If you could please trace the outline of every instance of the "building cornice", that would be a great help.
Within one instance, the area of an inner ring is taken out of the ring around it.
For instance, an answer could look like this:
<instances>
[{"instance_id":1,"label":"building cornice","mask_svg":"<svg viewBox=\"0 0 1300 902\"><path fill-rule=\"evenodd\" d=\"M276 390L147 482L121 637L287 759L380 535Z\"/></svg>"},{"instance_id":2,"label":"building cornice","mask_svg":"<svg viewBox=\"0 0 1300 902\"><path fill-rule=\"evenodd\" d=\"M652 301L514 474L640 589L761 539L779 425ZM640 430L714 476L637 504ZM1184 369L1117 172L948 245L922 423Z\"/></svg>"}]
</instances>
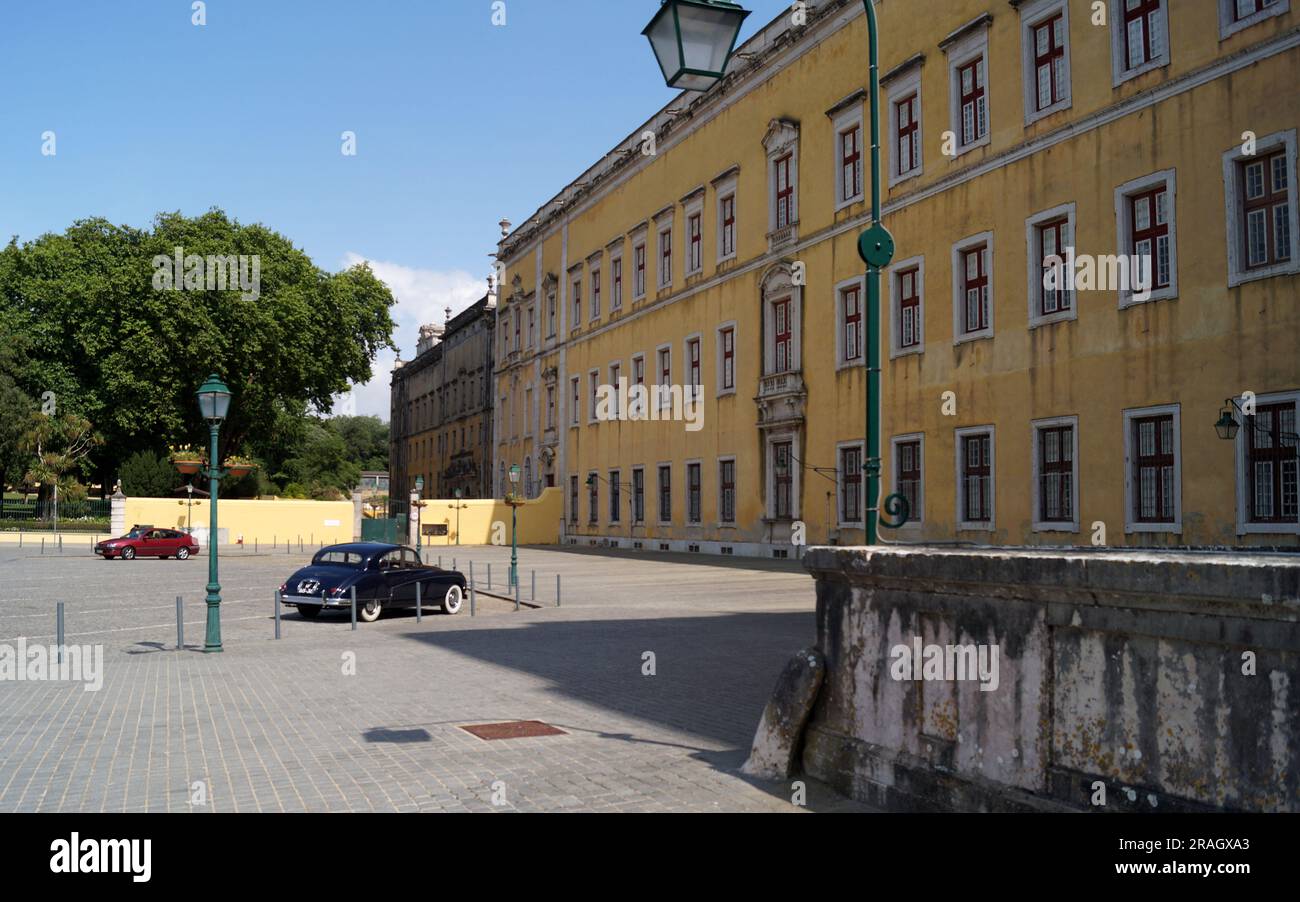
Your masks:
<instances>
[{"instance_id":1,"label":"building cornice","mask_svg":"<svg viewBox=\"0 0 1300 902\"><path fill-rule=\"evenodd\" d=\"M704 93L682 92L541 207L499 243L498 260L509 267L538 240L549 236L558 222L592 200L603 196L617 178L628 176L651 164L672 144L710 121L719 111L781 70L793 59L812 48L827 35L865 13L859 0L823 0L807 10L807 24L795 27L788 9L781 12L736 50L725 76ZM654 134L659 153L650 157L641 152L643 140L648 131ZM841 11L847 14L838 23L834 20Z\"/></svg>"}]
</instances>

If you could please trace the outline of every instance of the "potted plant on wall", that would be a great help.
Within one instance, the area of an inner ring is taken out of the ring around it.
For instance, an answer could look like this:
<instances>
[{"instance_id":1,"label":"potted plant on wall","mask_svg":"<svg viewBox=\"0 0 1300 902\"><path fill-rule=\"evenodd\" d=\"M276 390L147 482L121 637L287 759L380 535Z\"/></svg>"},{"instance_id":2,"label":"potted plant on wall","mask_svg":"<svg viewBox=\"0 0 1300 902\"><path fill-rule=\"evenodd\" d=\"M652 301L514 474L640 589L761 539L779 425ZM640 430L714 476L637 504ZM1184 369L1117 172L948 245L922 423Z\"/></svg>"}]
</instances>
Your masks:
<instances>
[{"instance_id":1,"label":"potted plant on wall","mask_svg":"<svg viewBox=\"0 0 1300 902\"><path fill-rule=\"evenodd\" d=\"M258 464L253 459L237 455L232 455L225 460L225 467L226 473L231 477L236 479L244 477L258 469Z\"/></svg>"},{"instance_id":2,"label":"potted plant on wall","mask_svg":"<svg viewBox=\"0 0 1300 902\"><path fill-rule=\"evenodd\" d=\"M169 455L170 460L180 473L188 475L198 473L203 466L204 462L203 454L191 446L171 447Z\"/></svg>"}]
</instances>

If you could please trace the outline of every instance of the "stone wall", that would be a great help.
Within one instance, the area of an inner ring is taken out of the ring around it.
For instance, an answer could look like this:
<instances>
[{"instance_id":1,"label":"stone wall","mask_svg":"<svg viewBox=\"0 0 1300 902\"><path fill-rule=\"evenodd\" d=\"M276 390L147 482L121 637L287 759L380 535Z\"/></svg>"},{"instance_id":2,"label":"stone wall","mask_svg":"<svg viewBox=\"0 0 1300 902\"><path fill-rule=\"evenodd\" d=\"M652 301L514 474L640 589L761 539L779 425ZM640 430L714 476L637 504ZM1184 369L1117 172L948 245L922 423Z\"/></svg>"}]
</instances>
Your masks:
<instances>
[{"instance_id":1,"label":"stone wall","mask_svg":"<svg viewBox=\"0 0 1300 902\"><path fill-rule=\"evenodd\" d=\"M1166 810L1300 811L1300 555L990 550L912 548L810 548L803 560L817 584L818 647L826 659L825 679L804 737L804 770L858 799L893 810ZM932 670L916 670L901 650L919 648ZM967 646L966 656L949 654L947 646Z\"/></svg>"}]
</instances>

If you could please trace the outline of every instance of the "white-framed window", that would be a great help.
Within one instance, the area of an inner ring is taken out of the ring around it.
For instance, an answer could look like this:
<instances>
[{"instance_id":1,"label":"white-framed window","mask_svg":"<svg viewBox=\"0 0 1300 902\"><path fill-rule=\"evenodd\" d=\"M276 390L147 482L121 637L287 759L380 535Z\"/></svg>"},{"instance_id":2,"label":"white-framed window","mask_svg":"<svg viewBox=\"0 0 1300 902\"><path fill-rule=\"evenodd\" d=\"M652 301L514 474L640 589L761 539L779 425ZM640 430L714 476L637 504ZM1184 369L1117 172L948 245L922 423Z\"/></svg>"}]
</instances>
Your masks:
<instances>
[{"instance_id":1,"label":"white-framed window","mask_svg":"<svg viewBox=\"0 0 1300 902\"><path fill-rule=\"evenodd\" d=\"M1076 233L1076 204L1069 203L1035 214L1026 221L1028 322L1031 329L1052 322L1077 319L1077 301L1073 287L1073 281L1074 237Z\"/></svg>"},{"instance_id":2,"label":"white-framed window","mask_svg":"<svg viewBox=\"0 0 1300 902\"><path fill-rule=\"evenodd\" d=\"M1067 0L1033 0L1020 6L1023 57L1025 121L1026 125L1071 106L1071 75L1069 13Z\"/></svg>"},{"instance_id":3,"label":"white-framed window","mask_svg":"<svg viewBox=\"0 0 1300 902\"><path fill-rule=\"evenodd\" d=\"M893 471L892 492L902 495L908 501L908 519L902 528L919 528L924 522L924 433L914 433L895 436L891 440L891 458Z\"/></svg>"},{"instance_id":4,"label":"white-framed window","mask_svg":"<svg viewBox=\"0 0 1300 902\"><path fill-rule=\"evenodd\" d=\"M547 322L547 338L553 338L556 336L557 324L557 298L555 292L552 291L547 294L546 304Z\"/></svg>"},{"instance_id":5,"label":"white-framed window","mask_svg":"<svg viewBox=\"0 0 1300 902\"><path fill-rule=\"evenodd\" d=\"M1034 531L1077 532L1079 528L1078 503L1078 451L1079 445L1077 416L1032 420L1032 522Z\"/></svg>"},{"instance_id":6,"label":"white-framed window","mask_svg":"<svg viewBox=\"0 0 1300 902\"><path fill-rule=\"evenodd\" d=\"M958 156L990 142L990 115L988 73L989 44L987 24L971 24L966 34L946 48L950 87L950 127L956 138L956 151Z\"/></svg>"},{"instance_id":7,"label":"white-framed window","mask_svg":"<svg viewBox=\"0 0 1300 902\"><path fill-rule=\"evenodd\" d=\"M660 229L658 233L657 258L657 287L661 290L672 286L673 268L672 225Z\"/></svg>"},{"instance_id":8,"label":"white-framed window","mask_svg":"<svg viewBox=\"0 0 1300 902\"><path fill-rule=\"evenodd\" d=\"M657 464L657 495L656 504L659 526L672 526L672 465L668 462Z\"/></svg>"},{"instance_id":9,"label":"white-framed window","mask_svg":"<svg viewBox=\"0 0 1300 902\"><path fill-rule=\"evenodd\" d=\"M609 376L609 384L612 388L613 402L613 407L611 414L615 419L619 419L623 414L625 398L620 388L619 381L621 374L621 361L617 361L610 364L608 368Z\"/></svg>"},{"instance_id":10,"label":"white-framed window","mask_svg":"<svg viewBox=\"0 0 1300 902\"><path fill-rule=\"evenodd\" d=\"M785 521L797 520L801 517L802 466L798 463L796 448L799 437L797 433L785 432L776 434L770 434L766 437L767 473L766 497L767 501L767 519Z\"/></svg>"},{"instance_id":11,"label":"white-framed window","mask_svg":"<svg viewBox=\"0 0 1300 902\"><path fill-rule=\"evenodd\" d=\"M645 470L643 466L639 466L632 469L631 497L632 522L635 526L645 523Z\"/></svg>"},{"instance_id":12,"label":"white-framed window","mask_svg":"<svg viewBox=\"0 0 1300 902\"><path fill-rule=\"evenodd\" d=\"M1176 172L1170 169L1133 180L1118 187L1115 192L1115 201L1118 232L1117 243L1122 259L1121 280L1130 283L1119 287L1119 307L1125 307L1142 301L1135 300L1135 288L1140 284L1149 284L1149 301L1175 298L1178 294L1177 242L1176 237Z\"/></svg>"},{"instance_id":13,"label":"white-framed window","mask_svg":"<svg viewBox=\"0 0 1300 902\"><path fill-rule=\"evenodd\" d=\"M716 203L716 217L715 236L716 259L718 263L735 258L737 253L737 199L738 167L734 166L713 180Z\"/></svg>"},{"instance_id":14,"label":"white-framed window","mask_svg":"<svg viewBox=\"0 0 1300 902\"><path fill-rule=\"evenodd\" d=\"M903 181L921 175L923 171L923 149L924 145L922 107L921 64L916 64L889 82L885 107L888 116L889 164L889 184L891 188Z\"/></svg>"},{"instance_id":15,"label":"white-framed window","mask_svg":"<svg viewBox=\"0 0 1300 902\"><path fill-rule=\"evenodd\" d=\"M1123 416L1125 480L1125 533L1151 532L1181 534L1181 437L1180 404L1124 410Z\"/></svg>"},{"instance_id":16,"label":"white-framed window","mask_svg":"<svg viewBox=\"0 0 1300 902\"><path fill-rule=\"evenodd\" d=\"M716 396L732 395L736 394L736 369L737 357L736 334L736 321L728 321L718 326L716 343L717 359L717 375Z\"/></svg>"},{"instance_id":17,"label":"white-framed window","mask_svg":"<svg viewBox=\"0 0 1300 902\"><path fill-rule=\"evenodd\" d=\"M1236 438L1237 534L1300 534L1300 442L1296 439L1300 428L1300 390L1256 395L1254 416L1243 416L1241 411L1236 412L1240 427Z\"/></svg>"},{"instance_id":18,"label":"white-framed window","mask_svg":"<svg viewBox=\"0 0 1300 902\"><path fill-rule=\"evenodd\" d=\"M693 399L696 404L703 400L702 361L702 337L700 332L689 334L683 341L685 371L683 385L683 402Z\"/></svg>"},{"instance_id":19,"label":"white-framed window","mask_svg":"<svg viewBox=\"0 0 1300 902\"><path fill-rule=\"evenodd\" d=\"M1290 0L1218 0L1220 19L1220 40L1225 39L1239 31L1246 29L1267 19L1287 13L1290 9Z\"/></svg>"},{"instance_id":20,"label":"white-framed window","mask_svg":"<svg viewBox=\"0 0 1300 902\"><path fill-rule=\"evenodd\" d=\"M956 475L956 517L959 530L992 531L995 527L995 431L993 426L981 426L955 429Z\"/></svg>"},{"instance_id":21,"label":"white-framed window","mask_svg":"<svg viewBox=\"0 0 1300 902\"><path fill-rule=\"evenodd\" d=\"M863 113L860 100L838 114L833 119L834 140L833 153L837 211L864 199L863 160L864 149L863 140Z\"/></svg>"},{"instance_id":22,"label":"white-framed window","mask_svg":"<svg viewBox=\"0 0 1300 902\"><path fill-rule=\"evenodd\" d=\"M685 484L686 494L686 524L697 526L702 523L702 501L703 497L702 482L702 462L698 460L688 460L684 462L686 474Z\"/></svg>"},{"instance_id":23,"label":"white-framed window","mask_svg":"<svg viewBox=\"0 0 1300 902\"><path fill-rule=\"evenodd\" d=\"M718 526L732 526L736 523L737 479L736 459L734 455L718 457Z\"/></svg>"},{"instance_id":24,"label":"white-framed window","mask_svg":"<svg viewBox=\"0 0 1300 902\"><path fill-rule=\"evenodd\" d=\"M704 201L704 188L701 187L683 199L684 231L683 229L684 273L687 277L702 272L704 253L703 207Z\"/></svg>"},{"instance_id":25,"label":"white-framed window","mask_svg":"<svg viewBox=\"0 0 1300 902\"><path fill-rule=\"evenodd\" d=\"M525 395L524 412L523 416L524 420L524 438L532 437L533 431L532 427L533 423L532 410L533 412L533 390L530 386L525 389Z\"/></svg>"},{"instance_id":26,"label":"white-framed window","mask_svg":"<svg viewBox=\"0 0 1300 902\"><path fill-rule=\"evenodd\" d=\"M994 253L993 232L989 231L971 236L954 245L952 251L953 297L953 326L954 344L993 336L993 267Z\"/></svg>"},{"instance_id":27,"label":"white-framed window","mask_svg":"<svg viewBox=\"0 0 1300 902\"><path fill-rule=\"evenodd\" d=\"M644 298L646 294L647 250L647 243L643 240L633 244L633 300L639 300Z\"/></svg>"},{"instance_id":28,"label":"white-framed window","mask_svg":"<svg viewBox=\"0 0 1300 902\"><path fill-rule=\"evenodd\" d=\"M546 430L553 430L556 425L556 387L553 385L547 385L546 390L547 405L546 412Z\"/></svg>"},{"instance_id":29,"label":"white-framed window","mask_svg":"<svg viewBox=\"0 0 1300 902\"><path fill-rule=\"evenodd\" d=\"M529 304L526 309L526 320L527 324L526 333L526 347L530 349L534 346L535 336L535 305Z\"/></svg>"},{"instance_id":30,"label":"white-framed window","mask_svg":"<svg viewBox=\"0 0 1300 902\"><path fill-rule=\"evenodd\" d=\"M863 463L863 442L839 442L836 447L836 491L837 527L842 528L862 528L866 497Z\"/></svg>"},{"instance_id":31,"label":"white-framed window","mask_svg":"<svg viewBox=\"0 0 1300 902\"><path fill-rule=\"evenodd\" d=\"M599 369L593 368L588 372L588 414L587 421L589 425L598 421L597 415L599 391L600 383L600 373Z\"/></svg>"},{"instance_id":32,"label":"white-framed window","mask_svg":"<svg viewBox=\"0 0 1300 902\"><path fill-rule=\"evenodd\" d=\"M1168 65L1170 60L1168 36L1168 0L1110 0L1113 83L1115 87L1146 72Z\"/></svg>"},{"instance_id":33,"label":"white-framed window","mask_svg":"<svg viewBox=\"0 0 1300 902\"><path fill-rule=\"evenodd\" d=\"M802 369L802 303L804 287L794 282L792 267L782 262L771 268L759 285L763 302L763 376L798 371Z\"/></svg>"},{"instance_id":34,"label":"white-framed window","mask_svg":"<svg viewBox=\"0 0 1300 902\"><path fill-rule=\"evenodd\" d=\"M598 265L592 264L590 268L590 299L589 320L595 321L600 319L602 312L601 290L602 286L601 270Z\"/></svg>"},{"instance_id":35,"label":"white-framed window","mask_svg":"<svg viewBox=\"0 0 1300 902\"><path fill-rule=\"evenodd\" d=\"M767 154L769 209L769 246L780 246L797 239L797 224L799 220L799 139L800 129L798 123L787 119L775 119L770 125L763 142Z\"/></svg>"},{"instance_id":36,"label":"white-framed window","mask_svg":"<svg viewBox=\"0 0 1300 902\"><path fill-rule=\"evenodd\" d=\"M670 344L664 344L656 347L656 358L655 385L659 386L659 409L671 409L672 363L672 349Z\"/></svg>"},{"instance_id":37,"label":"white-framed window","mask_svg":"<svg viewBox=\"0 0 1300 902\"><path fill-rule=\"evenodd\" d=\"M863 365L865 350L865 307L866 297L864 277L858 276L838 283L835 287L835 341L837 368Z\"/></svg>"},{"instance_id":38,"label":"white-framed window","mask_svg":"<svg viewBox=\"0 0 1300 902\"><path fill-rule=\"evenodd\" d=\"M609 261L610 273L610 312L618 311L622 308L624 288L623 248L620 242L616 250L611 248Z\"/></svg>"},{"instance_id":39,"label":"white-framed window","mask_svg":"<svg viewBox=\"0 0 1300 902\"><path fill-rule=\"evenodd\" d=\"M1229 270L1227 283L1232 287L1251 281L1300 272L1300 205L1297 190L1297 132L1293 129L1257 138L1253 155L1247 156L1240 144L1223 155Z\"/></svg>"},{"instance_id":40,"label":"white-framed window","mask_svg":"<svg viewBox=\"0 0 1300 902\"><path fill-rule=\"evenodd\" d=\"M925 261L922 255L893 263L888 271L890 294L890 353L891 359L910 354L920 354L924 352L924 303Z\"/></svg>"},{"instance_id":41,"label":"white-framed window","mask_svg":"<svg viewBox=\"0 0 1300 902\"><path fill-rule=\"evenodd\" d=\"M571 331L579 329L582 321L582 310L583 276L581 267L577 267L570 272L570 308L572 315L570 326Z\"/></svg>"}]
</instances>

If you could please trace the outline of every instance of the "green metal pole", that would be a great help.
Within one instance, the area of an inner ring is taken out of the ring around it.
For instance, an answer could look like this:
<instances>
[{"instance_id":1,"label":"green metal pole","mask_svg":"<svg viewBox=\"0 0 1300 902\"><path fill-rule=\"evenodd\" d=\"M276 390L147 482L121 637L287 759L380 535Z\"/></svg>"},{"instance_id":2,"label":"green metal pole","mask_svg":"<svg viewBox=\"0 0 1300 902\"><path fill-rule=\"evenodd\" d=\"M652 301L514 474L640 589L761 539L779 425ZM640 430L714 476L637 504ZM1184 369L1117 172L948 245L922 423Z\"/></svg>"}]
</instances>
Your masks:
<instances>
[{"instance_id":1,"label":"green metal pole","mask_svg":"<svg viewBox=\"0 0 1300 902\"><path fill-rule=\"evenodd\" d=\"M511 567L511 579L513 585L518 586L517 561L517 506L512 505L512 544Z\"/></svg>"},{"instance_id":2,"label":"green metal pole","mask_svg":"<svg viewBox=\"0 0 1300 902\"><path fill-rule=\"evenodd\" d=\"M210 426L209 480L210 492L209 571L206 600L207 608L206 633L204 652L211 653L223 651L220 626L220 586L218 580L218 514L217 509L219 486L221 474L218 462L218 445L219 423L213 422Z\"/></svg>"},{"instance_id":3,"label":"green metal pole","mask_svg":"<svg viewBox=\"0 0 1300 902\"><path fill-rule=\"evenodd\" d=\"M881 269L892 259L893 247L892 239L881 223L878 43L877 18L872 0L863 0L867 20L870 64L869 84L871 147L872 227L860 237L859 251L867 265L866 368L867 384L865 454L864 468L866 477L865 539L868 545L878 544L879 506L881 470L881 404L880 313Z\"/></svg>"}]
</instances>

